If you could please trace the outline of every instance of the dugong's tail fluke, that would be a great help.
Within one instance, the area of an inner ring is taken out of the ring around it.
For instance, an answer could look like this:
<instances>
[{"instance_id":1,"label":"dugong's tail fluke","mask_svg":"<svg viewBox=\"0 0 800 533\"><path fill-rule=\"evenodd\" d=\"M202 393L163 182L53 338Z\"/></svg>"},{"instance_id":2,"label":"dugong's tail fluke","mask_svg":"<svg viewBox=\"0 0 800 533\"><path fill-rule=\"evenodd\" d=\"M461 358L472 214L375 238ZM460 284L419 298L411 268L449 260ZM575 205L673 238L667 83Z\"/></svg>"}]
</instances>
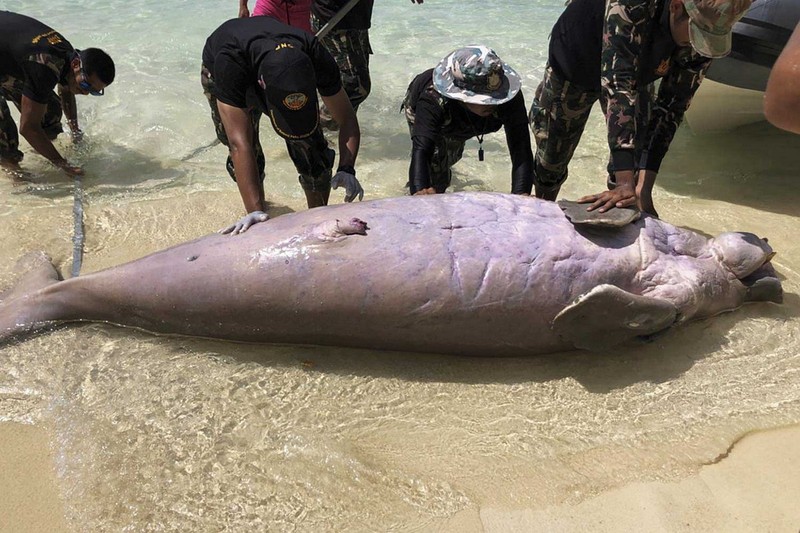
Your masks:
<instances>
[{"instance_id":1,"label":"dugong's tail fluke","mask_svg":"<svg viewBox=\"0 0 800 533\"><path fill-rule=\"evenodd\" d=\"M0 294L0 343L15 339L47 326L54 318L47 315L46 307L39 305L39 300L36 296L38 292L49 286L60 282L61 278L52 263L50 257L43 252L31 252L20 259L17 264L17 269L20 273L18 280L11 288Z\"/></svg>"}]
</instances>

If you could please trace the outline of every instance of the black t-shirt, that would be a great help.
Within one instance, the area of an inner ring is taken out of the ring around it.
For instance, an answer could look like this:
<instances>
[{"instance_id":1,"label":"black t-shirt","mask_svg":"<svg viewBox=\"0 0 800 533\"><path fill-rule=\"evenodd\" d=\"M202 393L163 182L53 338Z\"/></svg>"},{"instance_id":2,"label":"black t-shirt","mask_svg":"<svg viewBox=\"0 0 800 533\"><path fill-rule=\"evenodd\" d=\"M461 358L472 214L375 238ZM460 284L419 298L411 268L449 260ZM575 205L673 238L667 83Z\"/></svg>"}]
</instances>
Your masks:
<instances>
[{"instance_id":1,"label":"black t-shirt","mask_svg":"<svg viewBox=\"0 0 800 533\"><path fill-rule=\"evenodd\" d=\"M203 52L203 64L209 71L214 81L213 94L219 101L238 108L245 108L253 103L252 98L254 94L262 94L258 87L258 72L261 61L279 45L288 44L305 52L311 59L315 72L317 89L322 96L331 96L337 93L341 88L340 72L333 58L315 37L302 30L291 27L269 17L250 17L233 19L224 23L208 37ZM257 101L264 107L260 97Z\"/></svg>"},{"instance_id":2,"label":"black t-shirt","mask_svg":"<svg viewBox=\"0 0 800 533\"><path fill-rule=\"evenodd\" d=\"M336 26L335 29L369 29L371 25L371 19L374 2L374 0L360 0ZM328 21L348 3L348 0L313 0L311 4L311 13L319 19L323 25Z\"/></svg>"},{"instance_id":3,"label":"black t-shirt","mask_svg":"<svg viewBox=\"0 0 800 533\"><path fill-rule=\"evenodd\" d=\"M553 70L567 80L587 89L600 90L601 78L601 58L606 4L606 0L573 0L566 8L553 27L550 40L548 61ZM658 14L643 34L644 41L639 59L639 83L648 84L666 75L665 65L669 65L671 57L679 48L675 43L670 32L668 2L660 2Z\"/></svg>"},{"instance_id":4,"label":"black t-shirt","mask_svg":"<svg viewBox=\"0 0 800 533\"><path fill-rule=\"evenodd\" d=\"M6 11L0 11L0 75L6 75L23 80L23 95L39 103L47 103L53 89L58 83L65 84L68 66L74 50L71 44L59 33L42 23L30 17Z\"/></svg>"}]
</instances>

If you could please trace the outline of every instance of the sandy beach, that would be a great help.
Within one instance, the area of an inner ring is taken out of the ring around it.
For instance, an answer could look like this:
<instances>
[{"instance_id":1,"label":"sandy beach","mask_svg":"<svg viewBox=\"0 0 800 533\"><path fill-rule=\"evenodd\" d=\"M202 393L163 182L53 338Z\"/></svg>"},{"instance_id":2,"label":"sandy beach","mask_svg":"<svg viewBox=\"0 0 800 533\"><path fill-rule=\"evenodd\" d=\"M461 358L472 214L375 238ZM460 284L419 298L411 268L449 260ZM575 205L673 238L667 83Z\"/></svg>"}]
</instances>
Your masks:
<instances>
[{"instance_id":1,"label":"sandy beach","mask_svg":"<svg viewBox=\"0 0 800 533\"><path fill-rule=\"evenodd\" d=\"M796 532L800 526L800 510L796 504L800 499L800 425L751 433L739 439L715 463L701 467L696 474L674 483L650 482L629 484L600 494L575 505L567 505L538 509L502 509L489 506L462 510L445 522L440 531L477 532L543 531L554 532L641 532L715 531L736 532ZM4 422L0 427L0 493L0 533L69 532L58 487L69 480L57 480L47 433L43 428Z\"/></svg>"},{"instance_id":2,"label":"sandy beach","mask_svg":"<svg viewBox=\"0 0 800 533\"><path fill-rule=\"evenodd\" d=\"M15 423L0 423L0 505L0 531L7 533L59 532L68 531L64 514L64 508L59 493L59 481L56 477L54 459L50 451L47 431L40 427Z\"/></svg>"}]
</instances>

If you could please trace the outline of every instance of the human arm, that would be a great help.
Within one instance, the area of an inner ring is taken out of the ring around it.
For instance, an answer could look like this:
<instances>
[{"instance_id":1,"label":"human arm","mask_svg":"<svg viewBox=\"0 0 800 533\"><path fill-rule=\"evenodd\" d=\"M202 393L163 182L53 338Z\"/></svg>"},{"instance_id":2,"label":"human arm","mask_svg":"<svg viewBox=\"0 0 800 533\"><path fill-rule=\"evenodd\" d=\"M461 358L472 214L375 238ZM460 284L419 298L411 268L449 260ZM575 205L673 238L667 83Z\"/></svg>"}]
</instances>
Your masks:
<instances>
[{"instance_id":1,"label":"human arm","mask_svg":"<svg viewBox=\"0 0 800 533\"><path fill-rule=\"evenodd\" d=\"M431 165L437 140L443 136L443 129L447 113L445 109L446 100L440 95L429 89L423 89L416 99L412 114L413 122L410 127L412 147L408 178L411 195L423 195L436 193L431 177Z\"/></svg>"},{"instance_id":2,"label":"human arm","mask_svg":"<svg viewBox=\"0 0 800 533\"><path fill-rule=\"evenodd\" d=\"M236 107L217 100L217 105L222 123L228 138L230 154L233 161L236 177L236 182L247 213L252 213L257 211L266 212L266 205L263 187L261 183L255 155L252 145L253 131L247 109Z\"/></svg>"},{"instance_id":3,"label":"human arm","mask_svg":"<svg viewBox=\"0 0 800 533\"><path fill-rule=\"evenodd\" d=\"M424 195L437 193L432 185L430 175L430 164L435 147L434 141L427 137L412 135L412 151L409 169L409 179L410 195Z\"/></svg>"},{"instance_id":4,"label":"human arm","mask_svg":"<svg viewBox=\"0 0 800 533\"><path fill-rule=\"evenodd\" d=\"M248 0L239 0L239 8L238 17L241 18L246 18L250 16L250 14L248 6Z\"/></svg>"},{"instance_id":5,"label":"human arm","mask_svg":"<svg viewBox=\"0 0 800 533\"><path fill-rule=\"evenodd\" d=\"M606 117L609 147L614 168L617 187L612 191L581 198L579 202L592 201L591 210L599 207L602 212L614 206L622 207L635 203L634 155L636 134L636 110L639 98L637 83L640 56L643 42L650 23L649 2L641 0L609 0L606 5L603 33L603 43L601 57L601 90L607 102ZM598 196L605 198L603 202L598 203Z\"/></svg>"},{"instance_id":6,"label":"human arm","mask_svg":"<svg viewBox=\"0 0 800 533\"><path fill-rule=\"evenodd\" d=\"M38 153L70 175L82 175L84 170L80 167L70 164L57 150L40 124L47 110L47 105L35 101L23 94L21 99L20 116L20 133Z\"/></svg>"},{"instance_id":7,"label":"human arm","mask_svg":"<svg viewBox=\"0 0 800 533\"><path fill-rule=\"evenodd\" d=\"M800 24L798 24L789 40L772 68L765 93L764 110L767 120L777 127L796 133L800 133Z\"/></svg>"},{"instance_id":8,"label":"human arm","mask_svg":"<svg viewBox=\"0 0 800 533\"><path fill-rule=\"evenodd\" d=\"M635 205L642 210L657 216L652 199L652 189L662 161L668 150L675 133L712 60L699 55L687 47L679 51L675 57L673 66L661 82L656 100L651 110L651 114L641 150L640 160L637 162L638 176L633 171L615 172L616 189L580 198L579 202L592 202L589 211L598 208L601 213L613 207L627 207Z\"/></svg>"},{"instance_id":9,"label":"human arm","mask_svg":"<svg viewBox=\"0 0 800 533\"><path fill-rule=\"evenodd\" d=\"M357 118L348 97L343 88L340 88L338 92L331 96L322 96L322 100L328 109L332 117L339 125L338 139L339 157L338 169L331 182L332 188L336 189L342 184L346 189L345 202L351 202L358 196L359 200L363 199L364 192L363 188L355 177L355 164L360 145L360 130Z\"/></svg>"},{"instance_id":10,"label":"human arm","mask_svg":"<svg viewBox=\"0 0 800 533\"><path fill-rule=\"evenodd\" d=\"M80 142L83 137L83 133L79 126L77 118L77 108L75 96L69 89L68 87L58 84L58 92L65 117L70 130L70 134L74 142Z\"/></svg>"},{"instance_id":11,"label":"human arm","mask_svg":"<svg viewBox=\"0 0 800 533\"><path fill-rule=\"evenodd\" d=\"M354 168L360 145L360 130L358 120L347 95L344 89L340 89L337 93L331 96L322 96L322 99L332 116L339 126L338 138L339 158L339 166L350 166Z\"/></svg>"},{"instance_id":12,"label":"human arm","mask_svg":"<svg viewBox=\"0 0 800 533\"><path fill-rule=\"evenodd\" d=\"M677 129L682 122L683 118L711 63L711 59L703 57L687 47L680 50L674 58L674 64L661 82L655 102L651 109L651 113L641 152L638 168L658 172L662 161L666 154Z\"/></svg>"}]
</instances>

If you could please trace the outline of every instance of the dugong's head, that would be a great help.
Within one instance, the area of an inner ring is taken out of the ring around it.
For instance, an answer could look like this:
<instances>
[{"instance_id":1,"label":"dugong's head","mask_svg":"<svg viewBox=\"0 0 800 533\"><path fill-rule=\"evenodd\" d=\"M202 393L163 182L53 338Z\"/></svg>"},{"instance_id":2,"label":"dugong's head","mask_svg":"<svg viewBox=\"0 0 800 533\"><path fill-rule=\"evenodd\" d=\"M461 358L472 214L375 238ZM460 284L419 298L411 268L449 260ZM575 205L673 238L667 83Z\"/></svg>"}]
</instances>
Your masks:
<instances>
[{"instance_id":1,"label":"dugong's head","mask_svg":"<svg viewBox=\"0 0 800 533\"><path fill-rule=\"evenodd\" d=\"M770 262L775 253L769 245L766 239L762 239L751 233L739 232L726 232L711 240L709 244L712 252L719 260L723 268L731 272L744 288L740 293L743 299L741 303L753 301L769 301L777 303L782 303L782 288L775 271Z\"/></svg>"}]
</instances>

